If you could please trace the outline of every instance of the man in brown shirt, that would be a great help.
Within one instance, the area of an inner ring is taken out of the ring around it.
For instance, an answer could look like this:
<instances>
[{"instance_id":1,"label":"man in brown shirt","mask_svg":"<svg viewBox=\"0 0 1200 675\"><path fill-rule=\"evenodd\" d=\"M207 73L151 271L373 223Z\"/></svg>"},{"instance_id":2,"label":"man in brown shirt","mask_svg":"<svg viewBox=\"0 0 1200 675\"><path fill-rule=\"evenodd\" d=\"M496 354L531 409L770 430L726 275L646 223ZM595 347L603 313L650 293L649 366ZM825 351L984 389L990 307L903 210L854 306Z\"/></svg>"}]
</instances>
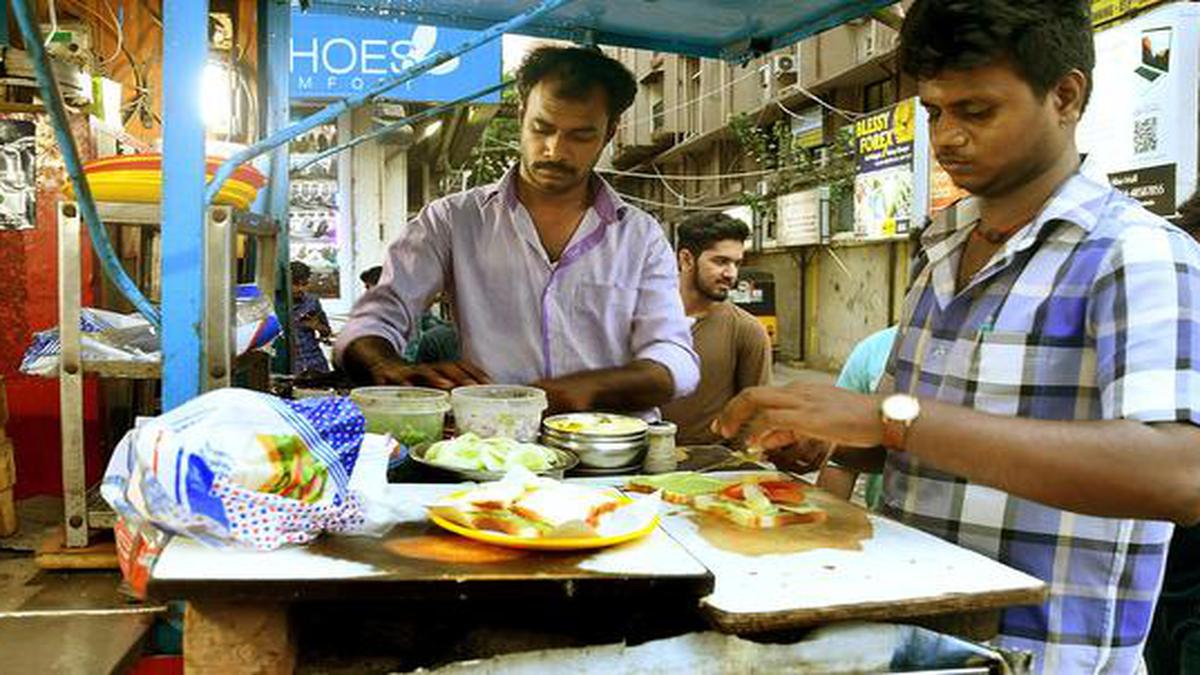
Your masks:
<instances>
[{"instance_id":1,"label":"man in brown shirt","mask_svg":"<svg viewBox=\"0 0 1200 675\"><path fill-rule=\"evenodd\" d=\"M692 395L672 402L662 408L663 417L679 426L677 442L684 445L722 443L722 439L711 431L710 424L727 402L744 388L768 384L771 371L771 347L767 332L754 317L728 300L728 296L737 281L738 271L744 256L744 241L750 236L746 223L721 213L714 212L693 216L678 226L677 258L680 270L680 289L686 313L693 320L692 331L695 351L700 355L701 373L700 385Z\"/></svg>"}]
</instances>

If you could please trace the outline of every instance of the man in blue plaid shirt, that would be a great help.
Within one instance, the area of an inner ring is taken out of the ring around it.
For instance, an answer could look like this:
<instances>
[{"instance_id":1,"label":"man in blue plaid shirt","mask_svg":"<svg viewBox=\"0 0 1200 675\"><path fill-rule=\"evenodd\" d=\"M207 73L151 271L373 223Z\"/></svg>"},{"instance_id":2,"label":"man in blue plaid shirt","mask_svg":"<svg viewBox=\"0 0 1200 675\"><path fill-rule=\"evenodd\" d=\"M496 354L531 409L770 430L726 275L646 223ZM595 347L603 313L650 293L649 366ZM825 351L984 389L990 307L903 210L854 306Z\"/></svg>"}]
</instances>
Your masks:
<instances>
[{"instance_id":1,"label":"man in blue plaid shirt","mask_svg":"<svg viewBox=\"0 0 1200 675\"><path fill-rule=\"evenodd\" d=\"M917 0L907 14L901 35L900 64L917 82L922 105L929 111L933 147L942 166L971 196L940 214L927 229L885 379L874 396L809 384L749 390L732 401L716 424L724 435L747 434L762 446L811 463L813 440L836 446L835 462L869 470L884 459L883 513L1046 580L1050 593L1045 604L1004 611L997 641L1002 646L1033 651L1039 673L1125 673L1137 671L1161 582L1172 522L1200 521L1200 248L1185 234L1115 190L1081 175L1074 136L1091 88L1094 54L1088 2L1084 0Z\"/></svg>"}]
</instances>

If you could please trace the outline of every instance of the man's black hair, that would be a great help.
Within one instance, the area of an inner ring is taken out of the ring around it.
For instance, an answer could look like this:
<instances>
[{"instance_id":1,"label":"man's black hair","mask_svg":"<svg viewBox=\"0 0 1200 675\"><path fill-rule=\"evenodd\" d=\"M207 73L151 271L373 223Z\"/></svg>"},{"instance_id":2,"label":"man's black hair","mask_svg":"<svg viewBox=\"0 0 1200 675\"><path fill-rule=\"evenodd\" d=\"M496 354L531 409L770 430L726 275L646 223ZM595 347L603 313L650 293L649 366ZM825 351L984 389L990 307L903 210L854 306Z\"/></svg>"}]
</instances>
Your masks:
<instances>
[{"instance_id":1,"label":"man's black hair","mask_svg":"<svg viewBox=\"0 0 1200 675\"><path fill-rule=\"evenodd\" d=\"M293 282L304 282L310 279L311 275L311 269L306 263L299 261L290 261L290 272Z\"/></svg>"},{"instance_id":2,"label":"man's black hair","mask_svg":"<svg viewBox=\"0 0 1200 675\"><path fill-rule=\"evenodd\" d=\"M720 212L706 212L688 218L677 226L678 250L688 250L698 259L703 252L720 241L731 240L743 242L750 236L750 229L743 221Z\"/></svg>"},{"instance_id":3,"label":"man's black hair","mask_svg":"<svg viewBox=\"0 0 1200 675\"><path fill-rule=\"evenodd\" d=\"M378 284L382 271L382 266L377 265L363 271L360 275L360 280L365 284L371 285L373 286Z\"/></svg>"},{"instance_id":4,"label":"man's black hair","mask_svg":"<svg viewBox=\"0 0 1200 675\"><path fill-rule=\"evenodd\" d=\"M523 106L533 88L544 80L553 80L556 84L553 93L557 96L571 100L582 100L588 98L597 86L606 93L609 128L614 127L621 114L632 105L637 91L637 83L630 71L618 61L594 49L574 47L543 46L532 51L525 57L516 74L518 92Z\"/></svg>"},{"instance_id":5,"label":"man's black hair","mask_svg":"<svg viewBox=\"0 0 1200 675\"><path fill-rule=\"evenodd\" d=\"M1087 76L1083 105L1087 104L1091 92L1095 53L1089 0L916 0L906 15L900 34L899 62L903 72L918 79L935 77L944 70L963 70L1006 59L1040 98L1044 98L1060 79L1073 70L1079 70Z\"/></svg>"}]
</instances>

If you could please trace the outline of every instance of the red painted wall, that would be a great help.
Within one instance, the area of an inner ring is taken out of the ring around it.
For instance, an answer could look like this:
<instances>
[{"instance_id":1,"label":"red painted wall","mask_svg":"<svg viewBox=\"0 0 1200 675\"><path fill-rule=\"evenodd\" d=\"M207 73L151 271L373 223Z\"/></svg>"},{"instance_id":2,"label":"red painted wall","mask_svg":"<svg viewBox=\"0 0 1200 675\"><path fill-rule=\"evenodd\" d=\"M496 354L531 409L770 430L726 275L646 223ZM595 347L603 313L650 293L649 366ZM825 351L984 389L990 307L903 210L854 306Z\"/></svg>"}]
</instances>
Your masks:
<instances>
[{"instance_id":1,"label":"red painted wall","mask_svg":"<svg viewBox=\"0 0 1200 675\"><path fill-rule=\"evenodd\" d=\"M39 494L62 494L58 380L22 375L17 368L34 332L57 326L57 253L56 208L67 180L52 132L44 117L38 117L38 191L36 227L32 230L0 231L0 372L5 378L10 417L6 430L14 443L17 480L15 492L17 498ZM85 384L85 431L89 485L97 481L104 468L100 454L97 386L95 382ZM85 234L83 245L84 306L93 301L97 267ZM75 138L88 139L87 125L77 124ZM86 156L88 148L80 147Z\"/></svg>"}]
</instances>

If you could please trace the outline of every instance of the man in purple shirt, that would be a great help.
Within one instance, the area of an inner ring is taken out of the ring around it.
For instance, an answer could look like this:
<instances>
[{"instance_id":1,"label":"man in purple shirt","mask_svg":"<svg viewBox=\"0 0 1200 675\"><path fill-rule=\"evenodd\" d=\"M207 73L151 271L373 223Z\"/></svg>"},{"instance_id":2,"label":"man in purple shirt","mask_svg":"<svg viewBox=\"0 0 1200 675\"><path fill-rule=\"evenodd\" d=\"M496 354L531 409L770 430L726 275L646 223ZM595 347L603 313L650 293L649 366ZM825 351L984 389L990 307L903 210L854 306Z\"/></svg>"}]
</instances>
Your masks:
<instances>
[{"instance_id":1,"label":"man in purple shirt","mask_svg":"<svg viewBox=\"0 0 1200 675\"><path fill-rule=\"evenodd\" d=\"M429 204L389 248L379 284L360 299L338 341L334 356L355 381L376 384L418 384L442 388L486 382L530 383L547 391L552 411L599 409L636 411L649 409L691 392L699 381L698 363L678 291L673 251L657 221L624 201L592 169L636 93L636 81L621 64L595 50L546 47L531 52L516 74L521 101L521 159L499 183L455 194ZM448 294L462 341L462 362L406 365L399 356L423 312L441 290Z\"/></svg>"}]
</instances>

